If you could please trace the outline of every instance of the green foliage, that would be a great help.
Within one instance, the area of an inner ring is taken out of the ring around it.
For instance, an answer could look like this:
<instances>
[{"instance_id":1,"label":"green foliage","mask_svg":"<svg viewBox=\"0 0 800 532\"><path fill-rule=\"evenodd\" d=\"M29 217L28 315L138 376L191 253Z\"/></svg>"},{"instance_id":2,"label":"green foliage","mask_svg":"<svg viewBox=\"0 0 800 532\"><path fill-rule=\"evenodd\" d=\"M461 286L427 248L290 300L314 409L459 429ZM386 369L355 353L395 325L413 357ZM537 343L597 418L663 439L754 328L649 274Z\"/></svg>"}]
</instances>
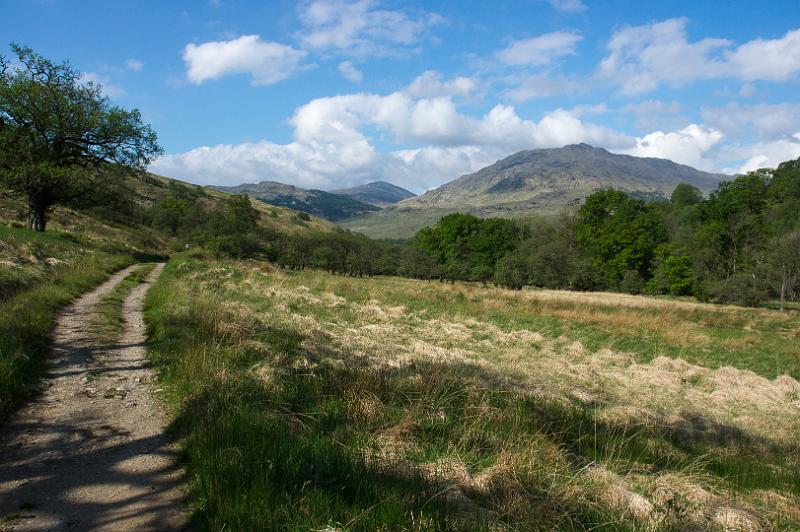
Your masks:
<instances>
[{"instance_id":1,"label":"green foliage","mask_svg":"<svg viewBox=\"0 0 800 532\"><path fill-rule=\"evenodd\" d=\"M472 215L456 213L443 217L435 226L423 229L416 234L411 244L427 252L443 269L445 276L449 279L466 279L477 280L473 274L490 269L494 269L499 259L517 246L525 235L524 229L518 224L510 220L502 219L480 219Z\"/></svg>"},{"instance_id":2,"label":"green foliage","mask_svg":"<svg viewBox=\"0 0 800 532\"><path fill-rule=\"evenodd\" d=\"M14 405L35 389L50 348L50 335L58 309L80 294L92 288L112 272L133 262L133 257L121 250L103 250L89 242L77 241L68 235L53 233L42 234L23 229L5 229L0 226L0 235L7 243L11 238L30 247L36 247L48 256L69 257L70 263L64 262L41 276L27 280L23 286L0 286L0 292L5 292L9 296L0 302L0 419L8 414Z\"/></svg>"},{"instance_id":3,"label":"green foliage","mask_svg":"<svg viewBox=\"0 0 800 532\"><path fill-rule=\"evenodd\" d=\"M0 56L0 184L17 195L25 197L30 207L29 227L44 231L47 212L53 204L91 197L104 183L113 178L113 169L143 170L153 157L161 153L155 132L143 122L138 110L128 111L113 105L102 95L100 86L80 83L80 74L66 63L57 64L35 53L31 49L12 44L11 48L21 66L14 68Z\"/></svg>"},{"instance_id":4,"label":"green foliage","mask_svg":"<svg viewBox=\"0 0 800 532\"><path fill-rule=\"evenodd\" d=\"M601 288L617 288L627 272L635 272L643 279L651 277L656 247L666 240L666 230L653 208L640 200L632 199L624 192L612 190L605 190L590 195L578 212L578 217L575 230L577 241L590 260L595 282Z\"/></svg>"},{"instance_id":5,"label":"green foliage","mask_svg":"<svg viewBox=\"0 0 800 532\"><path fill-rule=\"evenodd\" d=\"M676 296L681 296L692 295L695 281L690 258L684 255L668 255L659 261L652 277L647 284L647 292L654 294L668 294Z\"/></svg>"},{"instance_id":6,"label":"green foliage","mask_svg":"<svg viewBox=\"0 0 800 532\"><path fill-rule=\"evenodd\" d=\"M676 207L687 207L699 204L703 199L702 193L696 186L686 183L682 183L677 185L670 197L670 203Z\"/></svg>"},{"instance_id":7,"label":"green foliage","mask_svg":"<svg viewBox=\"0 0 800 532\"><path fill-rule=\"evenodd\" d=\"M525 286L528 282L530 275L527 262L522 253L508 253L498 261L495 269L494 282L500 286L513 289L520 289Z\"/></svg>"},{"instance_id":8,"label":"green foliage","mask_svg":"<svg viewBox=\"0 0 800 532\"><path fill-rule=\"evenodd\" d=\"M150 217L153 227L179 238L189 245L202 245L217 255L241 258L254 255L263 249L263 239L257 227L259 214L252 205L249 197L243 194L229 196L218 204L211 205L203 201L205 194L200 190L171 182L170 187L170 194L151 209Z\"/></svg>"}]
</instances>

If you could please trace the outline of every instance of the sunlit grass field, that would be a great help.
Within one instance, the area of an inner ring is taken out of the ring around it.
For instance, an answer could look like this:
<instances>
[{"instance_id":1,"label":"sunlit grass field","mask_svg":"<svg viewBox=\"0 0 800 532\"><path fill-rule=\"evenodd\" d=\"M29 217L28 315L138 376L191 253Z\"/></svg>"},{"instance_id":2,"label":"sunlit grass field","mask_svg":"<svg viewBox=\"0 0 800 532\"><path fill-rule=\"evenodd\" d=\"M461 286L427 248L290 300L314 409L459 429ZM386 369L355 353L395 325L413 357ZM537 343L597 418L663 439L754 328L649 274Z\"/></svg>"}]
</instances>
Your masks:
<instances>
[{"instance_id":1,"label":"sunlit grass field","mask_svg":"<svg viewBox=\"0 0 800 532\"><path fill-rule=\"evenodd\" d=\"M747 530L800 528L800 322L797 313L712 306L682 301L611 294L507 290L393 278L353 279L314 271L286 273L259 262L218 262L185 257L172 260L149 296L146 308L153 357L176 415L171 431L183 441L196 526L204 529L377 530L553 529L582 530Z\"/></svg>"}]
</instances>

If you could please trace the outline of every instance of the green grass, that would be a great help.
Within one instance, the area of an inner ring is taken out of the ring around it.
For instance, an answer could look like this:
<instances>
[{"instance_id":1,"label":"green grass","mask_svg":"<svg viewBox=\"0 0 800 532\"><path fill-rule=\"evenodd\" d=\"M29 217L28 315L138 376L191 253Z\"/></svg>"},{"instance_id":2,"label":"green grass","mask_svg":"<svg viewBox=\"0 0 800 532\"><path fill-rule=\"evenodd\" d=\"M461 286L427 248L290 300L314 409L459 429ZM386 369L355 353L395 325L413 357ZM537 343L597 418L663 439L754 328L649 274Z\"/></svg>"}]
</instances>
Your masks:
<instances>
[{"instance_id":1,"label":"green grass","mask_svg":"<svg viewBox=\"0 0 800 532\"><path fill-rule=\"evenodd\" d=\"M22 249L28 254L59 258L60 263L42 270L22 285L4 289L8 296L0 302L0 420L4 417L25 397L36 390L50 347L50 336L57 311L76 297L96 286L111 273L132 263L135 259L132 254L102 246L94 246L71 235L57 232L37 233L23 229L0 226L0 237L7 249Z\"/></svg>"},{"instance_id":2,"label":"green grass","mask_svg":"<svg viewBox=\"0 0 800 532\"><path fill-rule=\"evenodd\" d=\"M683 359L712 369L728 365L753 371L770 379L784 374L800 380L800 312L793 310L782 313L743 308L736 309L701 306L694 308L628 308L618 305L613 294L609 294L610 300L604 304L569 301L541 301L536 299L537 291L525 292L499 291L507 294L507 305L494 306L484 296L487 292L476 284L460 283L449 285L433 282L430 290L408 290L417 282L398 278L380 278L382 300L389 304L404 305L415 311L425 310L444 317L467 316L488 321L506 330L525 328L539 331L547 336L579 338L593 351L605 348L635 353L639 361L648 362L659 356ZM373 284L355 285L346 279L328 279L314 287L314 277L308 276L311 287L318 291L330 290L339 295L345 294L368 300ZM682 338L676 327L683 327L687 334Z\"/></svg>"},{"instance_id":3,"label":"green grass","mask_svg":"<svg viewBox=\"0 0 800 532\"><path fill-rule=\"evenodd\" d=\"M145 302L151 353L177 417L170 430L183 442L195 523L199 529L381 530L546 529L572 530L679 529L711 529L714 507L740 508L757 523L788 528L800 526L800 518L761 500L760 492L781 494L794 512L800 507L800 446L739 426L737 421L687 405L672 413L680 420L668 425L633 418L619 420L608 415L628 402L598 375L597 400L577 401L566 393L583 382L565 375L565 384L547 384L553 367L533 349L530 365L507 365L500 357L515 353L516 346L503 347L502 331L536 330L545 335L545 347L577 338L588 345L624 342L637 347L624 319L613 328L546 315L575 310L556 303L524 306L516 293L393 279L351 279L311 271L287 275L253 263L208 262L183 258L171 262ZM675 310L672 319L730 327L744 319L759 331L780 330L771 317L702 316ZM418 356L407 359L404 351L416 338L450 351L479 348L479 359ZM635 501L636 493L652 501L653 523L621 507L614 492ZM475 322L481 325L465 340L452 333L437 336L440 326ZM375 345L358 343L364 327L383 327ZM376 305L388 313L394 304L406 307L393 318L374 314ZM673 403L657 399L641 408L671 408ZM686 384L702 390L706 378L697 377ZM531 385L540 368L545 382ZM721 340L710 336L709 347ZM682 482L695 491L682 491Z\"/></svg>"},{"instance_id":4,"label":"green grass","mask_svg":"<svg viewBox=\"0 0 800 532\"><path fill-rule=\"evenodd\" d=\"M144 264L135 269L108 294L101 299L97 308L97 322L94 326L93 331L96 339L102 342L109 343L115 341L121 333L124 325L123 308L124 301L134 288L145 280L148 274L155 268L155 264Z\"/></svg>"}]
</instances>

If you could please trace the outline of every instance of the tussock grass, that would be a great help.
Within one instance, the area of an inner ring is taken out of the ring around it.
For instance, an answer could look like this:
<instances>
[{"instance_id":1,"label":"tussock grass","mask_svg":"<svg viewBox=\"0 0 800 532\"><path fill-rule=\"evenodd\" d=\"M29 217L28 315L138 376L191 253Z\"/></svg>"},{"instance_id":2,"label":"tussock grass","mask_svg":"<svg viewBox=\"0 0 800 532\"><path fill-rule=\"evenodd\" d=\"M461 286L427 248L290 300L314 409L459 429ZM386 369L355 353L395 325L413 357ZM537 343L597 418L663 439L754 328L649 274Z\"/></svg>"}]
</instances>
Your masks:
<instances>
[{"instance_id":1,"label":"tussock grass","mask_svg":"<svg viewBox=\"0 0 800 532\"><path fill-rule=\"evenodd\" d=\"M673 307L554 300L552 295L393 279L346 279L317 272L284 273L260 263L203 262L185 258L172 261L148 297L146 308L153 357L177 414L172 430L183 439L197 526L204 529L462 530L467 529L572 530L768 529L800 527L800 385L792 376L770 377L775 368L792 367L793 347L781 346L761 375L750 370L752 361L734 356L721 368L716 359L736 348L720 344L739 327L773 344L797 322L776 313L678 305ZM693 339L679 346L679 353L700 349L693 362L672 357L662 324L665 319L709 338L699 347ZM598 306L621 315L603 322ZM634 311L644 315L641 326L633 322Z\"/></svg>"}]
</instances>

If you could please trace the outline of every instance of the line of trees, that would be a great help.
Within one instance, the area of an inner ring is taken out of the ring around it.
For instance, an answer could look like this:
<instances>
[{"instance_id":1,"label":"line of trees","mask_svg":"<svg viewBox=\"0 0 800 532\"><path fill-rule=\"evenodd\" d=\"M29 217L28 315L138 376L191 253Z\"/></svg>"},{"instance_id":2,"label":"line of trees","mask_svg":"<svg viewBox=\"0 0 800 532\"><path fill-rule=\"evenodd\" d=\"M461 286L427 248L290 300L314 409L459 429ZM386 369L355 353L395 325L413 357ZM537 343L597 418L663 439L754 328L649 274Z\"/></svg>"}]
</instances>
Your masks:
<instances>
[{"instance_id":1,"label":"line of trees","mask_svg":"<svg viewBox=\"0 0 800 532\"><path fill-rule=\"evenodd\" d=\"M694 185L680 184L668 199L647 201L616 190L602 190L590 195L576 211L553 217L534 217L520 220L480 219L468 214L449 214L436 225L419 231L410 241L400 244L376 241L344 231L300 236L262 234L265 244L262 250L268 258L289 269L320 268L334 273L358 276L384 274L443 281L467 280L518 289L527 286L580 290L600 290L696 297L702 301L755 305L776 297L783 309L787 300L798 300L800 288L800 159L783 163L777 169L755 171L723 183L706 198Z\"/></svg>"},{"instance_id":2,"label":"line of trees","mask_svg":"<svg viewBox=\"0 0 800 532\"><path fill-rule=\"evenodd\" d=\"M706 198L693 185L679 184L668 200L647 200L615 190L603 190L590 195L577 211L556 217L521 220L480 219L465 213L443 217L436 226L423 229L405 244L379 242L345 231L285 235L258 225L258 214L246 196L233 196L221 202L204 201L205 191L171 182L169 195L148 211L138 207L116 192L121 172L137 172L145 180L144 168L161 150L155 133L136 110L129 111L112 105L97 86L80 82L80 74L67 63L54 63L24 47L12 44L16 65L0 56L0 189L25 199L29 207L28 227L43 232L51 206L64 203L136 219L184 241L197 243L217 254L238 257L262 255L288 269L321 268L336 274L357 275L393 274L423 279L479 281L516 289L525 286L694 296L702 300L753 305L775 296L783 309L787 300L797 300L800 283L800 159L747 174L722 184ZM300 223L309 215L298 213Z\"/></svg>"}]
</instances>

